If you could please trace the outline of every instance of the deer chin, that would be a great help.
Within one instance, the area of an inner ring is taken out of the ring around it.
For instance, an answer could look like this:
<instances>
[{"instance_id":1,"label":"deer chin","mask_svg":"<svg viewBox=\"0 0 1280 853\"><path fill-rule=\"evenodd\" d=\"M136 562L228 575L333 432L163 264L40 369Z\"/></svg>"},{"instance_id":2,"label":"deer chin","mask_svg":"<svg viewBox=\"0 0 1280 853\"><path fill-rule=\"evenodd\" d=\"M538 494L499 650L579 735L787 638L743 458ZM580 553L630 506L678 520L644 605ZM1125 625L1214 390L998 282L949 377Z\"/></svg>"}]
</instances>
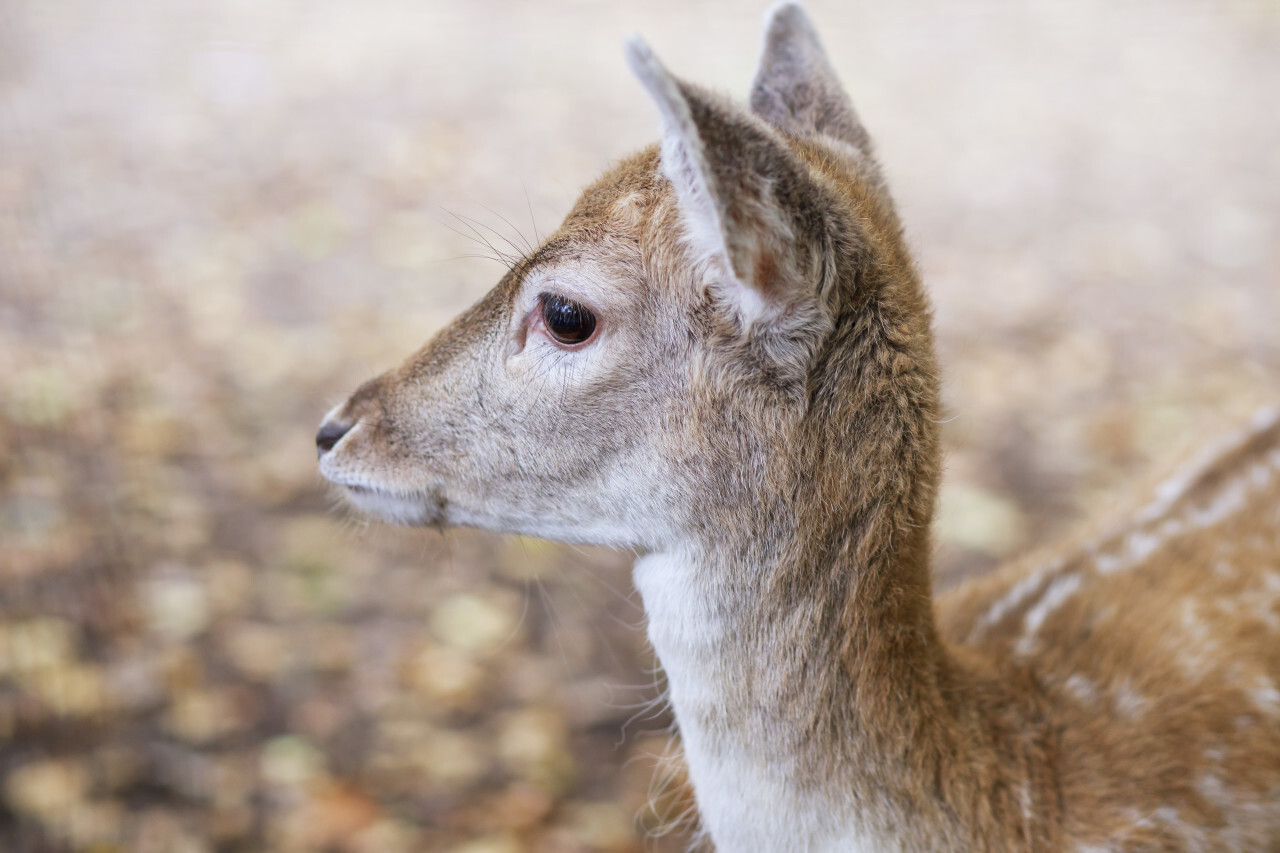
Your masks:
<instances>
[{"instance_id":1,"label":"deer chin","mask_svg":"<svg viewBox=\"0 0 1280 853\"><path fill-rule=\"evenodd\" d=\"M403 492L365 484L335 482L346 502L361 513L385 522L409 526L425 526L443 522L444 499L434 493L412 492Z\"/></svg>"}]
</instances>

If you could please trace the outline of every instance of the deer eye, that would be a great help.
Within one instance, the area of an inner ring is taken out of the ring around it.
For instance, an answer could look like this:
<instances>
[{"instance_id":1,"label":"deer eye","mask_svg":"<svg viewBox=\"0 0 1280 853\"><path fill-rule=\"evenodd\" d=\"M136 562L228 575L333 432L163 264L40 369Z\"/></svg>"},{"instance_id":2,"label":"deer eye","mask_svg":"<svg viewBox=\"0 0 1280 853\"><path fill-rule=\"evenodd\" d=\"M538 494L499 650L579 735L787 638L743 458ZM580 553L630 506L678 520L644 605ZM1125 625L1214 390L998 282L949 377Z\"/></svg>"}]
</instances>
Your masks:
<instances>
[{"instance_id":1,"label":"deer eye","mask_svg":"<svg viewBox=\"0 0 1280 853\"><path fill-rule=\"evenodd\" d=\"M552 294L543 294L540 299L542 318L549 333L559 343L565 345L574 345L583 343L591 337L596 327L596 318L587 308L566 298Z\"/></svg>"}]
</instances>

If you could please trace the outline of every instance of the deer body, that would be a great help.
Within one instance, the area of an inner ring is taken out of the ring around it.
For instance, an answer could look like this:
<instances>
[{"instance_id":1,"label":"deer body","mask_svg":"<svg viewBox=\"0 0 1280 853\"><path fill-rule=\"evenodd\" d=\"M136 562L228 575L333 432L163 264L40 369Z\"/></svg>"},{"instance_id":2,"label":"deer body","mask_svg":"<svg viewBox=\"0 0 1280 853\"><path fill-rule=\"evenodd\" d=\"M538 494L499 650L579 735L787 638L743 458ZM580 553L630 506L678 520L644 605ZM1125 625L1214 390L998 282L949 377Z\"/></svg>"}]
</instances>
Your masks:
<instances>
[{"instance_id":1,"label":"deer body","mask_svg":"<svg viewBox=\"0 0 1280 853\"><path fill-rule=\"evenodd\" d=\"M623 161L586 191L557 234L515 267L491 293L400 367L367 383L328 416L317 437L323 472L362 510L404 524L460 524L641 549L634 580L644 600L650 638L666 673L703 824L721 851L1153 850L1276 849L1280 833L1280 423L1263 419L1237 443L1165 486L1129 521L1040 562L1017 565L932 602L929 535L939 471L937 375L928 307L867 137L799 7L785 4L772 11L749 110L671 77L640 42L629 45L629 61L662 115L663 143Z\"/></svg>"}]
</instances>

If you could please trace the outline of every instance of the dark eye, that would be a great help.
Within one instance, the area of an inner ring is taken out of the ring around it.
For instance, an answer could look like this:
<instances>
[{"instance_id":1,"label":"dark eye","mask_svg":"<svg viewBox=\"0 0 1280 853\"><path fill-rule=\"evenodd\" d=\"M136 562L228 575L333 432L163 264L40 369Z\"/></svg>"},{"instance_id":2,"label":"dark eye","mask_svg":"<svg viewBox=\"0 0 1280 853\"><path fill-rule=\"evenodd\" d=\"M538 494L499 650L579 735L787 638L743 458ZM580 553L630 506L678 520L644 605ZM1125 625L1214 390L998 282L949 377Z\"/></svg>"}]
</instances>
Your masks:
<instances>
[{"instance_id":1,"label":"dark eye","mask_svg":"<svg viewBox=\"0 0 1280 853\"><path fill-rule=\"evenodd\" d=\"M587 308L566 298L552 294L542 294L541 299L541 314L547 329L553 338L558 342L565 345L573 345L585 342L592 336L596 326L596 318Z\"/></svg>"}]
</instances>

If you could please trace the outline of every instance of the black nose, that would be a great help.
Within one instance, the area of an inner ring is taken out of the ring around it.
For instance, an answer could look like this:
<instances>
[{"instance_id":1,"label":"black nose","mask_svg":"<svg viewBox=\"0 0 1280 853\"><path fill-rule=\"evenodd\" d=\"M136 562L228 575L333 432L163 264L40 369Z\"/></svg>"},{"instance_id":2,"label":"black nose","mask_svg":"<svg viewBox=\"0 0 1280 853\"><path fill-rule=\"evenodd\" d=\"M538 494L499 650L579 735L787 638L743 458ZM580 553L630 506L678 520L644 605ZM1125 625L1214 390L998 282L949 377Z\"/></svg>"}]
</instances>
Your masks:
<instances>
[{"instance_id":1,"label":"black nose","mask_svg":"<svg viewBox=\"0 0 1280 853\"><path fill-rule=\"evenodd\" d=\"M352 424L343 423L338 421L326 420L319 429L315 438L318 455L322 455L331 450L346 433L352 428Z\"/></svg>"}]
</instances>

